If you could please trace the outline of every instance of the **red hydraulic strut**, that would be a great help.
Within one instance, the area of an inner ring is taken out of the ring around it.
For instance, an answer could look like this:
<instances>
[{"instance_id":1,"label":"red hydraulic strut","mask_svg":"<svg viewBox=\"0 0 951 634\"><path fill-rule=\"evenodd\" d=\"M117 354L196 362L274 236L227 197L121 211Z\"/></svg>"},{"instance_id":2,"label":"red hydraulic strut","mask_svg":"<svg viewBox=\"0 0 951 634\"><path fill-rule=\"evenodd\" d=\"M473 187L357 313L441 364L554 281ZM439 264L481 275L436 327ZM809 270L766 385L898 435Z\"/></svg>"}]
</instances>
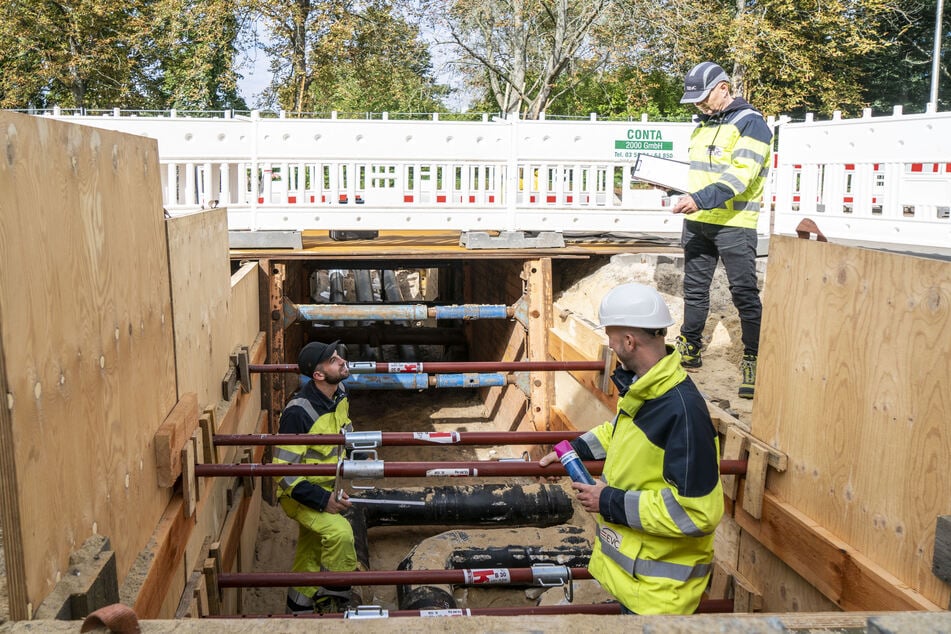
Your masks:
<instances>
[{"instance_id":1,"label":"red hydraulic strut","mask_svg":"<svg viewBox=\"0 0 951 634\"><path fill-rule=\"evenodd\" d=\"M557 462L541 468L537 462L511 461L427 462L398 462L375 460L343 460L339 474L346 479L368 479L388 477L483 477L506 476L531 476L538 477L567 475L564 467ZM291 475L332 476L338 475L338 464L196 464L195 475L201 477L250 476L270 477ZM744 475L747 469L747 460L721 460L719 472L723 475ZM585 461L585 465L592 476L601 474L604 461Z\"/></svg>"},{"instance_id":2,"label":"red hydraulic strut","mask_svg":"<svg viewBox=\"0 0 951 634\"><path fill-rule=\"evenodd\" d=\"M352 444L357 448L374 441L383 446L443 445L445 444L468 445L550 444L580 436L584 432L574 431L529 432L452 432L355 432L347 434L267 434L217 435L213 437L214 444L224 446L275 445L333 445Z\"/></svg>"},{"instance_id":3,"label":"red hydraulic strut","mask_svg":"<svg viewBox=\"0 0 951 634\"><path fill-rule=\"evenodd\" d=\"M621 606L617 601L593 604L580 604L510 607L418 610L388 610L384 612L377 606L361 606L357 612L350 612L347 618L354 618L355 613L358 618L402 617L429 617L508 616L589 614L596 615L621 615ZM222 619L298 618L311 619L338 619L345 618L345 613L332 613L323 615L315 613L302 614L217 615L206 616L201 618ZM702 599L695 613L733 613L735 602L731 599ZM372 613L377 611L378 617Z\"/></svg>"}]
</instances>

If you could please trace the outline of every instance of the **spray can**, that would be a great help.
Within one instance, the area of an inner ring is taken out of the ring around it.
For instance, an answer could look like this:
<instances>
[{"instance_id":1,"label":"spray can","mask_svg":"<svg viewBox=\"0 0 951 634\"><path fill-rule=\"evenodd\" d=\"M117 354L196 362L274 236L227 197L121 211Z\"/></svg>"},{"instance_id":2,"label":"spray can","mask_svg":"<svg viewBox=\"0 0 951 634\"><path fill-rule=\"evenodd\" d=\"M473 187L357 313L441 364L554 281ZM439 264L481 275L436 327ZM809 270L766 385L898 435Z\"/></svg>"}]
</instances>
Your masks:
<instances>
[{"instance_id":1,"label":"spray can","mask_svg":"<svg viewBox=\"0 0 951 634\"><path fill-rule=\"evenodd\" d=\"M595 481L585 467L582 461L567 440L563 440L554 446L554 451L565 468L568 474L573 481L585 484L594 485Z\"/></svg>"}]
</instances>

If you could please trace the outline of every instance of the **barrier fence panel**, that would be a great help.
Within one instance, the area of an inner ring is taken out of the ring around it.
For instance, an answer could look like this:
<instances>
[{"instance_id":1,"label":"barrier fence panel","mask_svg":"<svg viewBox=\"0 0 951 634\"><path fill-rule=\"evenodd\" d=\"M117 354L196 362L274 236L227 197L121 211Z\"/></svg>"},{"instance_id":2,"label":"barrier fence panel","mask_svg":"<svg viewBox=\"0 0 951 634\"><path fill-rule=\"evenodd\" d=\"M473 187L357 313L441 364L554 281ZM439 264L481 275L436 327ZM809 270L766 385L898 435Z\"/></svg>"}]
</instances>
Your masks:
<instances>
[{"instance_id":1,"label":"barrier fence panel","mask_svg":"<svg viewBox=\"0 0 951 634\"><path fill-rule=\"evenodd\" d=\"M82 123L152 137L158 140L165 208L174 215L206 206L227 206L230 229L424 229L679 233L683 217L670 214L671 201L665 191L632 178L632 167L639 152L685 161L692 123L637 121L530 121L499 119L465 122L370 120L264 118L255 113L238 117L135 116L111 111L108 116L67 117ZM860 118L780 123L772 168L758 231L790 234L804 217L812 218L829 238L936 247L951 245L951 112L903 115L898 107L892 115L874 118L868 110Z\"/></svg>"},{"instance_id":2,"label":"barrier fence panel","mask_svg":"<svg viewBox=\"0 0 951 634\"><path fill-rule=\"evenodd\" d=\"M868 243L944 249L951 247L951 113L903 114L897 107L891 116L872 117L867 109L860 118L816 121L809 117L802 123L781 124L774 173L775 195L774 232L791 234L802 219L809 216L829 238Z\"/></svg>"}]
</instances>

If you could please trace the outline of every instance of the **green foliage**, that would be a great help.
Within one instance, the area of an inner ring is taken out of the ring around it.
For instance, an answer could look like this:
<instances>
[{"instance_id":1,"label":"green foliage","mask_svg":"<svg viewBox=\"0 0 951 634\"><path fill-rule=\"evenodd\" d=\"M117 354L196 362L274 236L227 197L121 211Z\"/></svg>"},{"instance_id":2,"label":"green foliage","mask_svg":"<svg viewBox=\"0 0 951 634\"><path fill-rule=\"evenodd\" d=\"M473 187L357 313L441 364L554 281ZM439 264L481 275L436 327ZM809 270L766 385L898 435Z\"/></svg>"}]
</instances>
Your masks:
<instances>
[{"instance_id":1,"label":"green foliage","mask_svg":"<svg viewBox=\"0 0 951 634\"><path fill-rule=\"evenodd\" d=\"M226 0L126 0L120 3L102 0L11 0L0 8L0 106L10 108L42 108L57 105L67 108L204 108L245 107L238 95L234 66L237 17Z\"/></svg>"},{"instance_id":2,"label":"green foliage","mask_svg":"<svg viewBox=\"0 0 951 634\"><path fill-rule=\"evenodd\" d=\"M238 52L236 45L240 29L238 18L232 2L225 0L163 0L159 6L159 15L156 21L160 35L159 45L163 53L160 60L162 97L166 106L186 110L227 109L245 110L247 106L238 93L238 75L235 69Z\"/></svg>"},{"instance_id":3,"label":"green foliage","mask_svg":"<svg viewBox=\"0 0 951 634\"><path fill-rule=\"evenodd\" d=\"M438 99L448 93L446 88L437 84L434 78L428 48L419 38L418 29L393 15L383 2L372 3L359 14L344 14L329 29L317 44L311 57L313 72L310 84L308 108L315 111L422 112L436 112L446 110Z\"/></svg>"}]
</instances>

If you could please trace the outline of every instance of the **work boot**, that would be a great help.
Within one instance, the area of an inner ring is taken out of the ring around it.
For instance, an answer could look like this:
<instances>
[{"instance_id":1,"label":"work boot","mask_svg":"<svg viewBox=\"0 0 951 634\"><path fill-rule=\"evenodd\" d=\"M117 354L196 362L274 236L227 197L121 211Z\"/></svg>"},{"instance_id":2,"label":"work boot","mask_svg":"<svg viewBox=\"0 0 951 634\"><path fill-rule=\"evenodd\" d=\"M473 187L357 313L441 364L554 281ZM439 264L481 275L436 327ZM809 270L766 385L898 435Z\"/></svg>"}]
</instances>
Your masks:
<instances>
[{"instance_id":1,"label":"work boot","mask_svg":"<svg viewBox=\"0 0 951 634\"><path fill-rule=\"evenodd\" d=\"M340 613L347 609L348 605L348 600L343 597L333 595L315 596L313 612L320 614Z\"/></svg>"},{"instance_id":2,"label":"work boot","mask_svg":"<svg viewBox=\"0 0 951 634\"><path fill-rule=\"evenodd\" d=\"M740 367L742 374L742 380L738 392L739 397L747 399L753 399L756 379L757 355L752 355L746 354L741 362Z\"/></svg>"},{"instance_id":3,"label":"work boot","mask_svg":"<svg viewBox=\"0 0 951 634\"><path fill-rule=\"evenodd\" d=\"M288 595L286 602L286 614L294 615L312 613L314 612L314 605L313 601L302 595L300 595L296 598L300 601L304 601L306 603L300 603Z\"/></svg>"},{"instance_id":4,"label":"work boot","mask_svg":"<svg viewBox=\"0 0 951 634\"><path fill-rule=\"evenodd\" d=\"M675 347L682 357L681 364L684 368L691 369L701 368L702 363L700 347L691 343L681 334L675 341Z\"/></svg>"}]
</instances>

